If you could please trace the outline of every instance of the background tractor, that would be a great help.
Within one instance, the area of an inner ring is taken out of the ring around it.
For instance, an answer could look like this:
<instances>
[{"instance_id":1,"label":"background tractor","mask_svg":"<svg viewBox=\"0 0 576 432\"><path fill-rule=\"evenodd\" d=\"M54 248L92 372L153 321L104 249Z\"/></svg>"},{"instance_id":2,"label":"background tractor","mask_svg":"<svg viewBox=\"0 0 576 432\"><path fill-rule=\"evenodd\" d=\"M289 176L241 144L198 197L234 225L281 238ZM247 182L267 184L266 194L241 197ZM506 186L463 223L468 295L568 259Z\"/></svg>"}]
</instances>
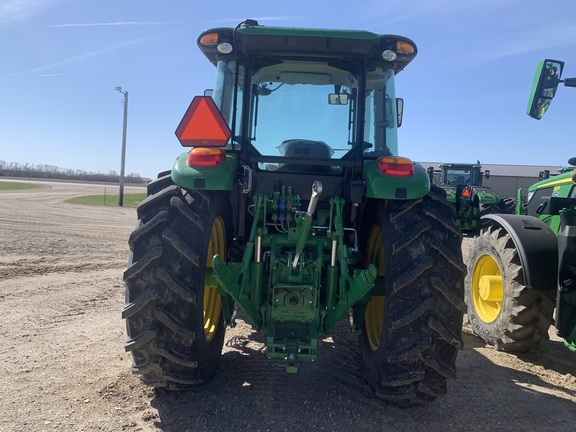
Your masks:
<instances>
[{"instance_id":1,"label":"background tractor","mask_svg":"<svg viewBox=\"0 0 576 432\"><path fill-rule=\"evenodd\" d=\"M244 320L266 335L268 357L281 361L289 373L297 372L303 360L314 360L319 354L319 339L331 333L343 317L350 319L357 331L364 379L376 397L404 406L430 401L446 392L448 378L454 377L457 352L462 346L461 331L465 266L461 254L461 235L454 222L453 206L446 201L444 190L431 185L424 167L398 155L397 128L401 122L403 102L395 96L395 77L417 54L416 44L406 37L360 31L266 27L248 19L234 28L215 28L201 33L197 46L216 69L215 89L193 99L175 133L183 146L191 148L178 157L171 171L160 174L148 187L148 198L138 206L138 224L129 241L131 253L125 276L126 302L123 312L127 329L126 349L133 354L133 369L147 385L169 389L189 388L206 383L217 369L227 325L234 325L238 310Z\"/></svg>"},{"instance_id":2,"label":"background tractor","mask_svg":"<svg viewBox=\"0 0 576 432\"><path fill-rule=\"evenodd\" d=\"M550 325L555 324L557 333L571 350L576 350L576 172L572 170L551 178L547 178L529 187L524 205L522 190L519 190L516 215L488 215L482 221L487 223L481 235L475 239L467 259L468 273L466 280L466 301L468 308L468 318L475 333L487 342L502 350L512 352L523 352L537 347L542 339L547 339ZM563 62L552 60L542 60L538 66L528 106L528 115L539 120L548 108L560 81L567 86L576 87L576 78L561 80ZM568 163L576 166L576 158L571 158Z\"/></svg>"},{"instance_id":3,"label":"background tractor","mask_svg":"<svg viewBox=\"0 0 576 432\"><path fill-rule=\"evenodd\" d=\"M478 233L480 229L480 219L483 215L495 213L513 213L516 205L516 200L512 198L501 199L491 188L482 185L483 177L489 178L490 174L489 169L482 173L482 166L478 163L474 164L462 163L441 163L439 172L434 171L432 167L428 168L429 176L438 182L439 186L446 191L447 199L455 206L455 213L456 225L464 232ZM439 176L434 176L436 172Z\"/></svg>"}]
</instances>

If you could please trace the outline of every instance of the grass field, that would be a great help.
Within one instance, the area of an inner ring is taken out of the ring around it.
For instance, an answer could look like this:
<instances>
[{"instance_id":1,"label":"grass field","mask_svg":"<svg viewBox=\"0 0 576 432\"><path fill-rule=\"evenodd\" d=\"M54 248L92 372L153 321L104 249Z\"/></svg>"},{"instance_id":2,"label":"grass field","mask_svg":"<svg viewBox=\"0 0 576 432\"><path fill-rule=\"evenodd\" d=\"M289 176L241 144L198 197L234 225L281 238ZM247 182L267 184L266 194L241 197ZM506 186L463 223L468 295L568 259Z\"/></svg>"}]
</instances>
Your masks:
<instances>
[{"instance_id":1,"label":"grass field","mask_svg":"<svg viewBox=\"0 0 576 432\"><path fill-rule=\"evenodd\" d=\"M118 206L118 201L119 199L118 195L91 195L89 196L83 196L70 199L65 201L66 202L71 204L101 206ZM146 198L146 193L139 193L137 194L124 194L123 201L123 207L137 207L138 204Z\"/></svg>"},{"instance_id":2,"label":"grass field","mask_svg":"<svg viewBox=\"0 0 576 432\"><path fill-rule=\"evenodd\" d=\"M0 181L0 190L17 190L32 189L39 188L42 186L35 184L29 183L7 182Z\"/></svg>"}]
</instances>

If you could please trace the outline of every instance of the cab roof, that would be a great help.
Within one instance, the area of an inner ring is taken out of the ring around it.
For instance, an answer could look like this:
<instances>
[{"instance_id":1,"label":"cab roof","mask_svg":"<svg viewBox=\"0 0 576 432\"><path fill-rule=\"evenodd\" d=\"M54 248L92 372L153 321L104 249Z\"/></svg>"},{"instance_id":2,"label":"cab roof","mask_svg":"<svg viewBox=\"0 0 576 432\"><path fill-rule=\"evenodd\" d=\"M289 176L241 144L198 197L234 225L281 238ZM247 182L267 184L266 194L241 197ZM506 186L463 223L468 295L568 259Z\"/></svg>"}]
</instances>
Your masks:
<instances>
[{"instance_id":1,"label":"cab roof","mask_svg":"<svg viewBox=\"0 0 576 432\"><path fill-rule=\"evenodd\" d=\"M396 55L395 60L388 62L397 74L417 55L417 48L414 42L405 37L391 34L378 34L361 30L319 29L312 28L272 27L259 25L256 21L246 20L235 28L215 28L204 31L198 38L198 46L212 64L216 64L221 57L232 55L241 55L248 56L257 55L286 57L358 59L367 60L384 61L382 54L385 50L392 50ZM218 46L223 43L229 44L232 51L228 53L223 53L218 50ZM206 44L206 36L217 35L215 40L211 39L212 43Z\"/></svg>"}]
</instances>

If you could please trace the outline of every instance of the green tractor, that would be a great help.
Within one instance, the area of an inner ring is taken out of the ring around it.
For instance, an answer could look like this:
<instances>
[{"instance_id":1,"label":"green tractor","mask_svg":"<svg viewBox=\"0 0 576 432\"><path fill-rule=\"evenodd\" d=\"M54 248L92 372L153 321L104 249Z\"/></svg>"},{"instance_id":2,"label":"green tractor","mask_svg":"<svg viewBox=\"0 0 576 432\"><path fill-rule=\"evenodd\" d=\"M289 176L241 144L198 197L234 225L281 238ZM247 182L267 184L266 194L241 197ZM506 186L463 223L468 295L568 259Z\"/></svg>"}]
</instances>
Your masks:
<instances>
[{"instance_id":1,"label":"green tractor","mask_svg":"<svg viewBox=\"0 0 576 432\"><path fill-rule=\"evenodd\" d=\"M474 164L462 163L440 163L440 171L439 186L446 191L447 199L455 206L456 225L464 232L478 233L480 229L480 217L486 214L505 212L514 213L515 200L509 201L501 200L497 194L490 188L482 185L483 177L489 178L490 174L489 169L482 173L482 166L478 163ZM433 168L429 166L428 171L431 177L434 173Z\"/></svg>"},{"instance_id":2,"label":"green tractor","mask_svg":"<svg viewBox=\"0 0 576 432\"><path fill-rule=\"evenodd\" d=\"M193 100L176 131L180 143L189 149L178 157L171 171L162 173L148 187L148 197L137 207L138 223L129 240L131 255L125 275L126 301L123 313L127 329L126 349L133 355L133 371L149 386L178 390L208 383L218 366L227 326L233 326L238 312L244 321L266 336L268 357L280 361L288 373L296 373L303 362L321 355L322 341L345 316L359 333L359 349L365 383L378 398L403 406L427 402L446 392L448 379L455 376L456 356L462 347L461 326L465 306L463 296L465 267L461 253L461 235L454 222L453 209L442 189L431 185L425 168L398 154L397 129L401 122L403 102L395 96L395 77L417 55L416 45L406 37L360 31L267 27L248 19L234 28L213 28L198 37L198 47L216 69L215 88Z\"/></svg>"},{"instance_id":3,"label":"green tractor","mask_svg":"<svg viewBox=\"0 0 576 432\"><path fill-rule=\"evenodd\" d=\"M542 339L547 339L549 327L554 323L557 333L571 350L576 351L576 170L548 178L544 174L543 179L529 188L524 201L522 189L518 191L518 204L515 215L488 215L483 220L487 225L471 247L467 263L468 270L465 295L468 308L468 318L474 332L486 342L501 350L511 352L524 352L537 347ZM529 102L528 115L539 120L548 108L560 81L567 86L576 87L576 78L560 80L564 62L552 60L544 60L539 63ZM576 166L576 158L571 158L568 163Z\"/></svg>"}]
</instances>

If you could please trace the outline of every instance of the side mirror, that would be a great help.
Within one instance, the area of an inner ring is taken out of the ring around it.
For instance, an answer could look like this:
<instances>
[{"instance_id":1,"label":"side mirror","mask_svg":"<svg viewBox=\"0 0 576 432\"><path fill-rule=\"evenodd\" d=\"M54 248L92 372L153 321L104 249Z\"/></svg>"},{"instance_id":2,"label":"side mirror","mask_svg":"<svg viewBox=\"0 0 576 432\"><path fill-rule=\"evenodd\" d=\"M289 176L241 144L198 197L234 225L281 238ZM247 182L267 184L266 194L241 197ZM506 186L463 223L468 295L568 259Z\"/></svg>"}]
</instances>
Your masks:
<instances>
[{"instance_id":1,"label":"side mirror","mask_svg":"<svg viewBox=\"0 0 576 432\"><path fill-rule=\"evenodd\" d=\"M487 179L491 178L490 177L490 170L485 170L484 173L484 177Z\"/></svg>"},{"instance_id":2,"label":"side mirror","mask_svg":"<svg viewBox=\"0 0 576 432\"><path fill-rule=\"evenodd\" d=\"M396 102L397 120L397 127L399 127L402 125L403 113L403 102L404 102L402 98L396 98Z\"/></svg>"},{"instance_id":3,"label":"side mirror","mask_svg":"<svg viewBox=\"0 0 576 432\"><path fill-rule=\"evenodd\" d=\"M329 104L332 105L347 105L349 101L349 94L347 93L333 93L329 94Z\"/></svg>"},{"instance_id":4,"label":"side mirror","mask_svg":"<svg viewBox=\"0 0 576 432\"><path fill-rule=\"evenodd\" d=\"M546 59L539 62L537 68L532 87L527 109L527 114L531 117L538 120L542 117L549 107L551 102L555 95L558 85L561 81L561 77L563 69L564 62L555 60Z\"/></svg>"},{"instance_id":5,"label":"side mirror","mask_svg":"<svg viewBox=\"0 0 576 432\"><path fill-rule=\"evenodd\" d=\"M539 171L539 181L547 179L550 177L550 172L549 170Z\"/></svg>"},{"instance_id":6,"label":"side mirror","mask_svg":"<svg viewBox=\"0 0 576 432\"><path fill-rule=\"evenodd\" d=\"M427 169L427 173L430 180L430 183L433 183L434 175L434 167L430 166Z\"/></svg>"}]
</instances>

